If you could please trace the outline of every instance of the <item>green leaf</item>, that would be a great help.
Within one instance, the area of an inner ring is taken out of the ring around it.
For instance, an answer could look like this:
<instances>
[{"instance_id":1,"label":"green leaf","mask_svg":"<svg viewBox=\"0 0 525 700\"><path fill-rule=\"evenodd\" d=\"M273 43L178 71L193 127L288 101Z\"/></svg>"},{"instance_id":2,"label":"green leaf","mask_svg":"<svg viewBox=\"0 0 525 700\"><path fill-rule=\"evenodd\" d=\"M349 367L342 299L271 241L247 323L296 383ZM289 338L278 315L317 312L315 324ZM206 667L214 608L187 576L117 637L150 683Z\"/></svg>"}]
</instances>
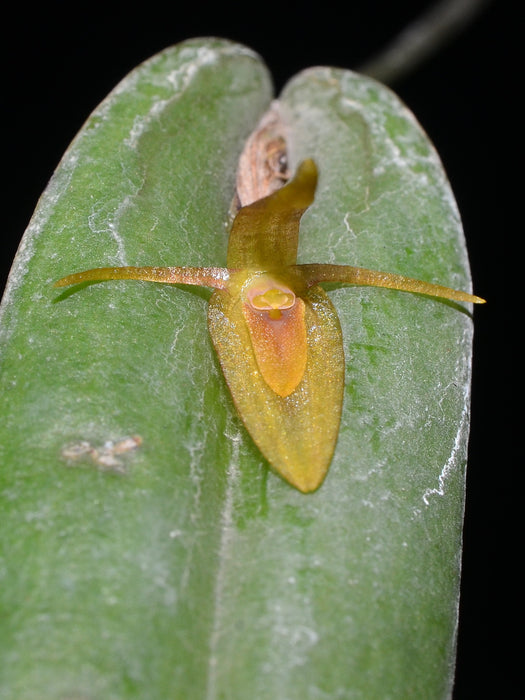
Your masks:
<instances>
[{"instance_id":1,"label":"green leaf","mask_svg":"<svg viewBox=\"0 0 525 700\"><path fill-rule=\"evenodd\" d=\"M2 539L0 557L0 696L7 700L85 698L164 700L168 698L444 698L450 693L453 674L469 402L471 319L460 305L382 289L337 287L329 292L342 322L347 367L342 425L332 465L322 489L305 497L270 471L236 415L206 329L207 293L125 280L87 286L76 293L58 293L51 282L70 272L106 265L225 265L236 164L245 140L271 102L268 72L250 50L223 40L187 41L156 56L129 75L91 116L64 157L43 196L17 255L2 307L0 437ZM468 265L458 213L439 159L415 119L388 89L348 71L322 68L305 71L289 83L280 99L293 165L310 156L320 165L319 193L300 225L299 261L344 263L397 272L458 288L469 287Z\"/></svg>"}]
</instances>

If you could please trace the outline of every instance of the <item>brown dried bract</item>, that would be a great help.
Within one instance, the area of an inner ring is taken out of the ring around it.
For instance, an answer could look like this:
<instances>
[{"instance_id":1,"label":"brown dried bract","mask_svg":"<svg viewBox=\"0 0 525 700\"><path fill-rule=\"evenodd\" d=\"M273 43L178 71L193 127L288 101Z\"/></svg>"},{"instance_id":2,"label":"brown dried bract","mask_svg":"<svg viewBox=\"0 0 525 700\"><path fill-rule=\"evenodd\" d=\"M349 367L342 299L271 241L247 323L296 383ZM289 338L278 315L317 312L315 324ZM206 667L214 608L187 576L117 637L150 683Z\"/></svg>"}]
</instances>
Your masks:
<instances>
[{"instance_id":1,"label":"brown dried bract","mask_svg":"<svg viewBox=\"0 0 525 700\"><path fill-rule=\"evenodd\" d=\"M236 184L236 193L232 208L235 214L240 208L266 196L277 190L290 178L285 131L285 127L279 113L277 102L274 102L271 107L264 115L256 128L247 141L239 160Z\"/></svg>"}]
</instances>

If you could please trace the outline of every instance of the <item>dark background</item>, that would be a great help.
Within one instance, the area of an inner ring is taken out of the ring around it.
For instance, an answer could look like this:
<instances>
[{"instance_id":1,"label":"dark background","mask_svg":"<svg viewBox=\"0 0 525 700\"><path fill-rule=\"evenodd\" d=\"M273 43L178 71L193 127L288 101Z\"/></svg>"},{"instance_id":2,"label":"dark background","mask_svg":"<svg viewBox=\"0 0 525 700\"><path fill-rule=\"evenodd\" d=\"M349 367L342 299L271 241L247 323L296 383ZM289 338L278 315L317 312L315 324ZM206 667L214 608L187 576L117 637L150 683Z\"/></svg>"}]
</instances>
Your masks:
<instances>
[{"instance_id":1,"label":"dark background","mask_svg":"<svg viewBox=\"0 0 525 700\"><path fill-rule=\"evenodd\" d=\"M409 74L392 85L416 115L441 154L462 214L476 292L490 302L476 309L472 422L464 544L463 577L455 700L522 697L524 682L517 683L516 666L523 625L517 580L523 547L517 510L522 506L518 466L517 430L522 398L517 372L521 365L510 313L522 313L511 292L517 292L518 243L521 230L517 228L516 181L522 166L521 141L511 133L522 119L512 85L518 84L518 16L510 2L494 0L457 36ZM195 2L185 4L130 3L43 3L35 9L28 5L14 7L10 18L4 16L2 79L6 101L2 109L5 163L0 290L4 283L15 251L38 199L65 149L90 113L123 76L148 57L170 45L194 36L222 36L248 45L263 56L274 77L277 93L289 77L311 65L331 65L357 69L432 3L380 0L360 3L294 2L268 5Z\"/></svg>"}]
</instances>

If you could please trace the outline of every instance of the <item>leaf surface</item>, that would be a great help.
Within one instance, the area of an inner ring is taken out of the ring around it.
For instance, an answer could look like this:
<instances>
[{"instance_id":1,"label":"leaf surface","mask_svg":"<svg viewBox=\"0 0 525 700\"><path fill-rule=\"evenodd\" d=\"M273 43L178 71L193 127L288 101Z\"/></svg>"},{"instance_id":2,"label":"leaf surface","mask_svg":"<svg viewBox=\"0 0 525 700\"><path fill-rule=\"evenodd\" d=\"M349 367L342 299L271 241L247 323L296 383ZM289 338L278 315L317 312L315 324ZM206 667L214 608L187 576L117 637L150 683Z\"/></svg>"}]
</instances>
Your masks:
<instances>
[{"instance_id":1,"label":"leaf surface","mask_svg":"<svg viewBox=\"0 0 525 700\"><path fill-rule=\"evenodd\" d=\"M267 70L250 50L222 40L187 41L154 57L128 76L92 115L64 157L37 208L17 256L2 306L0 430L2 551L0 660L2 697L11 700L66 697L161 698L442 698L450 693L453 671L469 404L471 319L460 305L382 289L337 287L329 291L343 330L346 372L342 425L330 471L321 489L306 497L272 474L236 414L206 329L207 292L128 281L105 282L58 295L51 282L70 272L105 265L225 265L236 165L244 141L272 100ZM303 72L287 84L279 103L288 130L291 165L313 156L321 172L316 200L300 223L299 262L349 264L397 272L463 289L469 286L468 264L457 208L438 157L414 118L388 89L352 72L320 68Z\"/></svg>"}]
</instances>

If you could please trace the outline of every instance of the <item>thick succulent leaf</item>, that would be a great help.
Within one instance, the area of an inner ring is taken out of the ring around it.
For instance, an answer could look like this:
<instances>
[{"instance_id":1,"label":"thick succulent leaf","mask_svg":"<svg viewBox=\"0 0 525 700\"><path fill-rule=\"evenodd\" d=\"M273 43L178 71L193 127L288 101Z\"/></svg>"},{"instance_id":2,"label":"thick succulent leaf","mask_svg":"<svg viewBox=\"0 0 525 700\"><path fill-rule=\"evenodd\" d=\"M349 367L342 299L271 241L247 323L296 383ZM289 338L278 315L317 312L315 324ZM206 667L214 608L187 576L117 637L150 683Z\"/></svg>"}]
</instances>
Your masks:
<instances>
[{"instance_id":1,"label":"thick succulent leaf","mask_svg":"<svg viewBox=\"0 0 525 700\"><path fill-rule=\"evenodd\" d=\"M272 473L237 417L206 330L206 293L131 281L106 282L59 295L51 282L72 271L107 265L225 265L228 209L233 195L236 163L244 140L272 99L266 70L247 49L218 40L190 41L160 54L131 74L90 118L64 158L43 197L17 256L2 309L0 459L2 540L0 661L3 697L10 700L65 697L154 698L442 698L450 693L454 654L469 396L471 320L458 305L383 289L339 287L329 293L341 320L346 358L346 382L341 431L330 471L321 489L306 497ZM316 202L303 216L298 261L349 264L397 272L459 288L468 288L468 265L457 210L439 160L414 118L390 91L359 75L331 69L314 69L297 76L286 88L280 102L293 164L313 156L321 169Z\"/></svg>"},{"instance_id":2,"label":"thick succulent leaf","mask_svg":"<svg viewBox=\"0 0 525 700\"><path fill-rule=\"evenodd\" d=\"M231 440L240 430L206 327L208 291L181 289L134 281L108 282L61 293L52 283L67 273L98 266L116 265L225 264L230 206L234 193L237 162L247 137L273 98L267 69L249 49L220 40L190 41L159 54L129 75L93 113L57 168L22 242L2 305L0 459L1 467L0 662L3 697L15 699L73 697L122 698L204 697L214 624L227 472L233 448ZM140 448L118 454L117 442L134 434L143 439Z\"/></svg>"}]
</instances>

